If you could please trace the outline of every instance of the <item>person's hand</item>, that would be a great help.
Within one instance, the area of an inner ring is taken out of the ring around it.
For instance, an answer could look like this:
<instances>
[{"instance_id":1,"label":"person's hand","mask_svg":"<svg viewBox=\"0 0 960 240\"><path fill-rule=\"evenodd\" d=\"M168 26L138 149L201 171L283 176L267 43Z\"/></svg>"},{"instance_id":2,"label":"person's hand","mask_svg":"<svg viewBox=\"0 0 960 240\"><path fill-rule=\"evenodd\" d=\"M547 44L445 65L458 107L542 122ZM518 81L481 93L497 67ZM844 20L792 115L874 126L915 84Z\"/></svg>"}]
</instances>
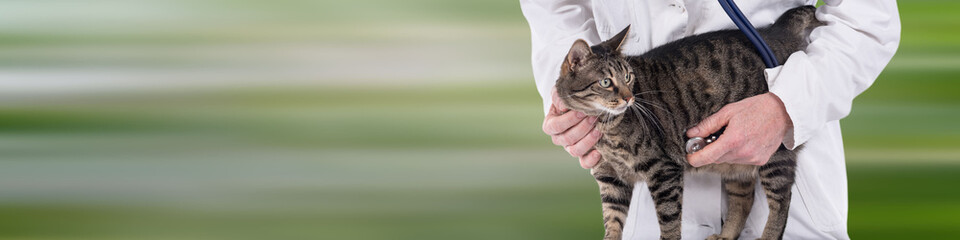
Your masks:
<instances>
[{"instance_id":1,"label":"person's hand","mask_svg":"<svg viewBox=\"0 0 960 240\"><path fill-rule=\"evenodd\" d=\"M555 87L552 92L552 104L549 111L544 120L543 125L543 131L550 136L554 144L561 146L572 156L578 157L581 167L588 169L596 165L602 156L594 147L602 134L595 127L597 117L588 117L584 113L570 110L565 106L557 95Z\"/></svg>"},{"instance_id":2,"label":"person's hand","mask_svg":"<svg viewBox=\"0 0 960 240\"><path fill-rule=\"evenodd\" d=\"M781 100L772 93L766 93L726 105L721 110L705 119L686 133L688 137L706 137L726 126L724 131L715 142L706 146L701 150L687 156L688 162L695 167L716 163L724 163L758 165L764 165L780 146L786 132L793 125Z\"/></svg>"}]
</instances>

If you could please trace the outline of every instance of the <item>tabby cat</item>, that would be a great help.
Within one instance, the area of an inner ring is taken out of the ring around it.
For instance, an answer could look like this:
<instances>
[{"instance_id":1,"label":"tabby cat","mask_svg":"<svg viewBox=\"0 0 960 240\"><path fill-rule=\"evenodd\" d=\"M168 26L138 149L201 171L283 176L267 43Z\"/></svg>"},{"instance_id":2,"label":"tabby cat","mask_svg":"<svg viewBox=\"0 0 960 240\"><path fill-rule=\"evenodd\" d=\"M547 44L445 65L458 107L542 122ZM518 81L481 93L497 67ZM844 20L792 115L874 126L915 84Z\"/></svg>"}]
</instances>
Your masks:
<instances>
[{"instance_id":1,"label":"tabby cat","mask_svg":"<svg viewBox=\"0 0 960 240\"><path fill-rule=\"evenodd\" d=\"M708 239L737 239L753 204L755 184L758 179L765 192L770 211L761 239L781 239L784 232L795 174L796 153L781 146L764 166L724 164L712 164L696 168L687 163L685 149L685 131L726 105L768 91L763 71L765 67L757 51L742 33L736 30L717 31L684 38L661 46L639 56L623 56L619 50L629 27L610 39L591 48L584 40L576 40L562 65L560 76L556 83L558 95L568 108L598 117L598 127L603 134L596 146L603 160L590 170L600 186L606 239L620 239L635 181L646 181L656 206L662 239L680 239L683 174L695 172L720 173L728 199L728 210L720 235L711 235ZM815 18L815 6L803 6L786 11L773 25L758 30L779 59L784 62L791 53L804 49L808 43L807 37L812 29L823 24Z\"/></svg>"}]
</instances>

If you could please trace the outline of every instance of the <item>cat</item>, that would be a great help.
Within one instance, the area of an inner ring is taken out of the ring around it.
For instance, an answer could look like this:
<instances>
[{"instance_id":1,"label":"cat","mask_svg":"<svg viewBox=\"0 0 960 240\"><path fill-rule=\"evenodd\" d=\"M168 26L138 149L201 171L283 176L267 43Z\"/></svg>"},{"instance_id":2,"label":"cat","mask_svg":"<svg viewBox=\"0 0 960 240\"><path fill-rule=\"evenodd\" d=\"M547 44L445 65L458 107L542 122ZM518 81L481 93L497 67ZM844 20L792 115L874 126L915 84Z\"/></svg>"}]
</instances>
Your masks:
<instances>
[{"instance_id":1,"label":"cat","mask_svg":"<svg viewBox=\"0 0 960 240\"><path fill-rule=\"evenodd\" d=\"M710 172L720 174L728 199L728 211L720 234L711 235L707 239L737 239L753 204L755 184L759 181L765 192L770 211L761 239L781 239L785 228L791 195L791 188L795 180L796 152L781 146L764 166L719 163L695 168L686 161L685 131L728 104L769 91L762 71L765 67L757 51L742 33L736 30L724 30L686 37L653 49L639 56L625 56L620 53L620 47L629 30L629 26L610 39L592 47L582 39L575 42L561 65L561 73L556 83L557 93L563 103L570 109L598 117L598 128L603 136L595 147L601 154L602 160L590 170L600 186L605 232L604 239L620 239L635 182L645 181L654 200L662 239L680 239L683 173ZM758 30L778 59L785 62L791 53L803 50L808 43L807 38L812 29L823 24L815 16L816 7L802 6L787 11L770 26Z\"/></svg>"}]
</instances>

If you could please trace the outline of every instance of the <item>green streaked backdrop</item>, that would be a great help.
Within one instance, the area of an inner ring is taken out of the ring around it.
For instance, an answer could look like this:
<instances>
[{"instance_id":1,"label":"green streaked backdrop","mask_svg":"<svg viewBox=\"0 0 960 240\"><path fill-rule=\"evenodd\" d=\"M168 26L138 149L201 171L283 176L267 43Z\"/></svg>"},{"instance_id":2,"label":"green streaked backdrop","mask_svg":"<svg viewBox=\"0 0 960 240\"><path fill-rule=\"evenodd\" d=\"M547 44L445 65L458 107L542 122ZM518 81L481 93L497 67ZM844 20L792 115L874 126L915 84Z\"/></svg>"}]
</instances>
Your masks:
<instances>
[{"instance_id":1,"label":"green streaked backdrop","mask_svg":"<svg viewBox=\"0 0 960 240\"><path fill-rule=\"evenodd\" d=\"M529 32L516 1L365 0L343 1L311 1L189 0L161 1L77 0L73 1L0 1L0 239L597 239L602 235L598 194L591 176L539 131L543 111L529 71ZM847 152L850 196L849 231L854 239L953 239L960 234L960 157L960 34L960 2L915 0L900 2L903 30L901 50L875 84L856 100L851 116L842 121Z\"/></svg>"}]
</instances>

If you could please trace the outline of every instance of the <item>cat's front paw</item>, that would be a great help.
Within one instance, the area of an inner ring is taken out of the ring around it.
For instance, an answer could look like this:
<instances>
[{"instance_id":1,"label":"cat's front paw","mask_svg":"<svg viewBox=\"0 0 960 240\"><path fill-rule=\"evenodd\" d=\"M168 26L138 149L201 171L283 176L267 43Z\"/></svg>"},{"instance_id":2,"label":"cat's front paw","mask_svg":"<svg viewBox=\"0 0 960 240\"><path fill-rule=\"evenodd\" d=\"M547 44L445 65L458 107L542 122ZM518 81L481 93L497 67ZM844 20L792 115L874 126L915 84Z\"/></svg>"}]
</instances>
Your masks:
<instances>
[{"instance_id":1,"label":"cat's front paw","mask_svg":"<svg viewBox=\"0 0 960 240\"><path fill-rule=\"evenodd\" d=\"M707 237L706 240L732 240L727 238L722 237L718 234L714 234Z\"/></svg>"},{"instance_id":2,"label":"cat's front paw","mask_svg":"<svg viewBox=\"0 0 960 240\"><path fill-rule=\"evenodd\" d=\"M622 233L620 232L606 232L603 238L603 240L621 240L622 238Z\"/></svg>"},{"instance_id":3,"label":"cat's front paw","mask_svg":"<svg viewBox=\"0 0 960 240\"><path fill-rule=\"evenodd\" d=\"M621 240L622 238L622 234L618 232L616 233L608 233L604 236L603 240Z\"/></svg>"}]
</instances>

